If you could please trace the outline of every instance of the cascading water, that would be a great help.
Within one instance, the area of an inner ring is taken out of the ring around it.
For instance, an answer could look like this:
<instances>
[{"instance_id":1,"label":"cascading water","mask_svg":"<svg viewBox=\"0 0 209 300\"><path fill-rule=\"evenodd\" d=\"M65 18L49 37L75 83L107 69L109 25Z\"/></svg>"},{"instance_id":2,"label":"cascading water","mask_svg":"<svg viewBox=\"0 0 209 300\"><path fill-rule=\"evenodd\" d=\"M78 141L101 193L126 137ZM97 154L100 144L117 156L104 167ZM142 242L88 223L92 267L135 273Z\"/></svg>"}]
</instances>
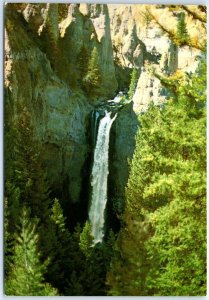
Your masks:
<instances>
[{"instance_id":1,"label":"cascading water","mask_svg":"<svg viewBox=\"0 0 209 300\"><path fill-rule=\"evenodd\" d=\"M107 188L108 166L108 159L109 139L109 135L112 124L116 118L117 114L111 119L111 112L105 112L105 116L100 120L98 132L96 145L94 153L94 160L92 172L92 179L91 183L92 189L92 199L89 214L89 218L91 226L92 234L94 238L93 244L95 244L102 241L104 234L103 230L104 228L104 215L107 199Z\"/></svg>"},{"instance_id":2,"label":"cascading water","mask_svg":"<svg viewBox=\"0 0 209 300\"><path fill-rule=\"evenodd\" d=\"M98 123L99 113L100 112L96 111L93 116L94 116L94 120L93 133L93 143L94 147L96 145L97 131L98 126L97 125Z\"/></svg>"}]
</instances>

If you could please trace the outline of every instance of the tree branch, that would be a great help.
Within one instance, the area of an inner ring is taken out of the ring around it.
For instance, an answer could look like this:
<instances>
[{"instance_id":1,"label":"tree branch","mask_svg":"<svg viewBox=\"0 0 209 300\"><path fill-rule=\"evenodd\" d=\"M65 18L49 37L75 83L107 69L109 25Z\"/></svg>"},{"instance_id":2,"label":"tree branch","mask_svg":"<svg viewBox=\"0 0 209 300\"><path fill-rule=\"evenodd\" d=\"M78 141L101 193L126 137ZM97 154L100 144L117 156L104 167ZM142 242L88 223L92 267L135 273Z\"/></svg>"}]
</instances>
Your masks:
<instances>
[{"instance_id":1,"label":"tree branch","mask_svg":"<svg viewBox=\"0 0 209 300\"><path fill-rule=\"evenodd\" d=\"M200 22L204 23L203 25L205 28L205 24L207 23L207 20L206 15L202 16L195 11L191 10L188 6L184 5L181 5L182 10L183 9L190 15L195 19L200 21Z\"/></svg>"},{"instance_id":2,"label":"tree branch","mask_svg":"<svg viewBox=\"0 0 209 300\"><path fill-rule=\"evenodd\" d=\"M206 52L206 45L201 43L197 40L193 39L190 39L186 42L181 42L177 37L175 32L167 28L162 24L159 21L151 12L148 8L147 10L152 18L161 29L162 31L166 33L171 40L177 45L181 47L183 46L187 46L203 51L201 52Z\"/></svg>"}]
</instances>

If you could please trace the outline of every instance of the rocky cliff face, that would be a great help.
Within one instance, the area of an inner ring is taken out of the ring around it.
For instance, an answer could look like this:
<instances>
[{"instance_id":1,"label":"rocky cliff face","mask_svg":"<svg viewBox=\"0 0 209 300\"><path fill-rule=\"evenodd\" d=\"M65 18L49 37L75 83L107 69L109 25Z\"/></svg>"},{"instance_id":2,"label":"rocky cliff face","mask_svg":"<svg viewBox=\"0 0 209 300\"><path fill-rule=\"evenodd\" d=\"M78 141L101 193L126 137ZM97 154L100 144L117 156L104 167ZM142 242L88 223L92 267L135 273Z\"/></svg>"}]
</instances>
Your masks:
<instances>
[{"instance_id":1,"label":"rocky cliff face","mask_svg":"<svg viewBox=\"0 0 209 300\"><path fill-rule=\"evenodd\" d=\"M102 72L102 80L101 91L103 95L107 95L111 98L116 90L118 85L115 74L115 69L113 57L113 52L111 36L110 27L110 22L109 13L107 5L95 4L84 4L80 6L80 10L84 15L89 16L94 26L96 34L98 41L98 49L100 54L99 57L99 62ZM87 6L87 14L85 11L84 6Z\"/></svg>"},{"instance_id":2,"label":"rocky cliff face","mask_svg":"<svg viewBox=\"0 0 209 300\"><path fill-rule=\"evenodd\" d=\"M139 38L138 36L136 20L134 17L134 9L133 5L109 5L110 14L111 18L111 30L115 54L115 58L119 60L120 64L124 67L132 68L136 67L140 68L143 64L144 58L146 51L145 46Z\"/></svg>"},{"instance_id":3,"label":"rocky cliff face","mask_svg":"<svg viewBox=\"0 0 209 300\"><path fill-rule=\"evenodd\" d=\"M128 108L124 108L115 122L115 145L114 174L116 175L113 180L117 191L116 195L124 196L124 190L128 177L129 169L127 160L132 158L135 145L135 137L138 121L136 116L146 110L151 100L154 104L158 105L165 101L170 93L162 86L160 81L151 74L153 68L158 72L162 74L169 75L173 74L176 70L180 70L188 72L194 72L197 67L197 56L200 55L200 51L187 46L178 48L160 28L155 21L150 20L146 11L146 5L123 5L116 4L112 5L108 5L111 22L111 31L114 49L114 54L115 60L123 69L128 68L138 68L140 74L133 100L133 105ZM166 8L153 5L149 7L153 15L157 17L168 30L173 30L177 25L177 18ZM192 39L198 38L198 27L201 33L198 22L193 20L190 16L187 16L187 21L189 33ZM128 72L125 76L128 77Z\"/></svg>"},{"instance_id":4,"label":"rocky cliff face","mask_svg":"<svg viewBox=\"0 0 209 300\"><path fill-rule=\"evenodd\" d=\"M15 110L16 105L20 104L27 107L31 114L36 133L36 137L43 142L43 161L47 168L48 178L55 192L62 193L63 184L67 185L71 202L77 202L80 196L82 181L82 169L89 151L88 138L88 125L90 112L93 108L90 100L76 86L76 59L82 45L86 44L90 51L94 46L99 49L102 74L102 83L100 91L101 98L105 99L113 95L117 86L113 63L108 14L106 5L96 6L91 4L89 13L85 15L80 12L79 5L33 4L7 4L6 9L5 60L5 86L10 96L6 101L11 101ZM101 28L100 32L96 32L94 24L99 21Z\"/></svg>"},{"instance_id":5,"label":"rocky cliff face","mask_svg":"<svg viewBox=\"0 0 209 300\"><path fill-rule=\"evenodd\" d=\"M100 98L104 99L108 97L111 98L114 94L117 88L117 83L115 75L115 70L113 60L113 54L110 30L110 23L107 5L87 4L86 5L70 4L67 16L59 25L60 33L64 47L69 50L68 56L75 75L76 71L76 60L83 45L90 51L95 47L97 48L99 55L99 63L101 72Z\"/></svg>"},{"instance_id":6,"label":"rocky cliff face","mask_svg":"<svg viewBox=\"0 0 209 300\"><path fill-rule=\"evenodd\" d=\"M189 72L194 72L197 67L197 57L201 52L193 48L187 46L179 48L173 44L169 38L161 29L154 20L151 20L148 14L146 5L123 5L116 4L112 5L108 5L111 19L112 38L114 47L114 55L119 64L124 67L134 67L142 71L138 82L136 92L133 99L135 112L139 114L141 110L145 110L151 101L157 104L161 102L165 101L167 95L166 91L161 85L158 79L151 75L150 66L160 73L169 75L178 70ZM170 31L174 31L177 26L177 14L172 14L168 7L156 5L153 5L148 7L153 16L155 16L164 27ZM204 30L198 22L188 15L186 19L189 34L192 40L203 39L205 35Z\"/></svg>"},{"instance_id":7,"label":"rocky cliff face","mask_svg":"<svg viewBox=\"0 0 209 300\"><path fill-rule=\"evenodd\" d=\"M147 109L148 106L151 101L155 104L159 104L165 101L168 95L168 93L156 77L152 75L152 68L159 73L169 75L176 71L178 67L178 50L177 46L172 43L169 38L161 34L160 30L151 24L147 27L146 36L141 38L146 46L146 49L148 54L143 66L141 69L141 73L138 81L136 90L133 98L134 106L134 110L137 114Z\"/></svg>"},{"instance_id":8,"label":"rocky cliff face","mask_svg":"<svg viewBox=\"0 0 209 300\"><path fill-rule=\"evenodd\" d=\"M140 75L132 105L125 107L120 113L114 124L115 138L114 142L115 156L113 163L113 171L118 179L115 185L118 195L123 195L128 176L128 167L127 158L131 159L134 150L136 129L138 121L136 115L146 108L150 101L158 104L167 98L167 92L161 85L158 79L152 76L149 70L152 66L158 71L168 75L178 69L189 72L194 71L197 65L196 58L200 51L185 47L178 49L159 28L154 21L150 21L146 14L146 7L142 5L68 4L26 4L13 4L6 4L5 63L5 87L10 95L8 101L12 101L14 108L19 103L27 107L31 114L36 131L36 138L42 141L44 148L43 159L48 171L50 181L57 193L62 193L63 185L67 186L68 194L72 202L77 202L80 196L82 181L82 169L88 155L89 147L88 125L89 121L89 116L94 104L92 100L103 100L112 98L117 89L118 83L120 88L127 88L129 83L129 76L132 68L137 68ZM101 84L97 99L89 99L78 85L79 77L78 58L84 45L89 55L95 46L99 54L99 63L101 71ZM156 6L152 6L152 13L158 17L161 22L172 29L177 21L166 8L162 9ZM188 18L188 22L193 39L198 33L198 25Z\"/></svg>"},{"instance_id":9,"label":"rocky cliff face","mask_svg":"<svg viewBox=\"0 0 209 300\"><path fill-rule=\"evenodd\" d=\"M23 27L24 21L14 10L7 10L7 26L9 26L6 36L6 85L10 95L10 100L13 104L14 108L19 104L26 106L31 113L32 119L36 132L36 138L40 139L44 146L43 159L48 171L48 178L52 187L53 185L59 193L63 186L63 182L67 179L70 197L73 202L79 200L79 188L81 184L81 178L80 173L87 151L86 123L88 114L91 108L86 99L79 94L73 93L67 84L58 77L52 68L49 60L44 52L42 52L35 42Z\"/></svg>"},{"instance_id":10,"label":"rocky cliff face","mask_svg":"<svg viewBox=\"0 0 209 300\"><path fill-rule=\"evenodd\" d=\"M110 169L110 173L111 189L114 185L114 187L111 191L114 197L124 199L125 187L127 183L129 172L129 163L132 157L135 147L135 136L137 132L139 124L137 116L133 109L133 102L131 102L122 109L118 114L118 116L113 124L112 131L112 139L111 146L112 150Z\"/></svg>"}]
</instances>

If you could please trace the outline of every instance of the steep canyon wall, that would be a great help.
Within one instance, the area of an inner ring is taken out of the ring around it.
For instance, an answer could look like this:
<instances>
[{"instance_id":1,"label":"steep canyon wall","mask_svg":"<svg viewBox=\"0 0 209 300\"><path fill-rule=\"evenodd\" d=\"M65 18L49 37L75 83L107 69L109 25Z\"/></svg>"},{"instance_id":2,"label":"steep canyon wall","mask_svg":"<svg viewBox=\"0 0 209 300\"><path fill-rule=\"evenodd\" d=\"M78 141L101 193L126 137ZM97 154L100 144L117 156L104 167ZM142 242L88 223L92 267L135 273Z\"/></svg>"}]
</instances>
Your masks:
<instances>
[{"instance_id":1,"label":"steep canyon wall","mask_svg":"<svg viewBox=\"0 0 209 300\"><path fill-rule=\"evenodd\" d=\"M15 114L17 105L26 106L30 113L36 131L35 136L44 144L43 160L46 167L50 184L57 193L62 193L63 184L67 185L68 193L71 203L79 202L82 185L82 169L89 154L89 117L95 103L111 99L120 88L128 88L131 69L136 68L140 76L132 103L122 109L114 124L113 128L115 138L112 145L115 152L112 164L112 178L116 178L115 183L115 190L118 196L124 196L124 188L128 178L128 161L132 156L135 144L135 136L138 126L137 116L152 101L157 104L165 100L168 94L158 79L149 72L150 67L154 67L157 71L170 75L178 69L186 71L194 71L197 66L196 57L200 55L200 51L187 47L178 48L171 41L156 25L154 21L150 21L145 18L146 7L142 5L68 4L12 4L5 5L5 88L7 96L5 100L11 102ZM78 58L84 45L89 53L96 47L99 54L99 62L101 73L101 82L96 99L87 96L78 84L79 80ZM168 10L153 6L152 13L158 16L166 24L171 27L178 21ZM188 22L193 36L197 34L197 28L188 17Z\"/></svg>"}]
</instances>

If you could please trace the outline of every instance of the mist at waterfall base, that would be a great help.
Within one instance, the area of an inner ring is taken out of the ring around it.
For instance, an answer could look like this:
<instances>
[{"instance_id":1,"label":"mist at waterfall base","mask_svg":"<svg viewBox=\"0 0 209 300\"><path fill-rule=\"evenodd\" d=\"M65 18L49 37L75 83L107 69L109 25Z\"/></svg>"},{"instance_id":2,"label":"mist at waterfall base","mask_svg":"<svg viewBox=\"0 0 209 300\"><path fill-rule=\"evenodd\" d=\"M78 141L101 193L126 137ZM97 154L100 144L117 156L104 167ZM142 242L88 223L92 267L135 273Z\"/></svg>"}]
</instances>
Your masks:
<instances>
[{"instance_id":1,"label":"mist at waterfall base","mask_svg":"<svg viewBox=\"0 0 209 300\"><path fill-rule=\"evenodd\" d=\"M92 235L94 239L92 244L97 244L98 242L102 242L104 234L105 212L106 205L107 201L107 184L109 171L108 168L108 153L109 147L110 131L112 124L116 118L117 114L111 119L111 112L105 111L105 116L100 120L97 137L96 146L94 152L94 159L91 177L92 195L91 204L89 212L89 218L91 227Z\"/></svg>"}]
</instances>

